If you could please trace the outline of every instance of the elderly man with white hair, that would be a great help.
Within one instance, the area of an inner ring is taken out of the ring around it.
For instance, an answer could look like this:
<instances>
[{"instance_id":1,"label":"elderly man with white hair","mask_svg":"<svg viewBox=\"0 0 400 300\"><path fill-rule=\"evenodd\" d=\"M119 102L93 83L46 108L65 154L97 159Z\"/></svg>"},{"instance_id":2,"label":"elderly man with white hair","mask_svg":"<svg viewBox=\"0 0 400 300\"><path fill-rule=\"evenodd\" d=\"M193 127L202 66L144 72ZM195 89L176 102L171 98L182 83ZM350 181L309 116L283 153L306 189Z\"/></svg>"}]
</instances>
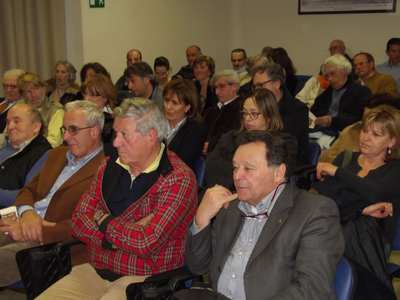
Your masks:
<instances>
[{"instance_id":1,"label":"elderly man with white hair","mask_svg":"<svg viewBox=\"0 0 400 300\"><path fill-rule=\"evenodd\" d=\"M369 89L353 81L350 76L352 69L350 62L343 56L339 54L336 54L327 58L324 63L322 70L330 85L322 94L317 97L314 104L311 108L311 112L316 116L315 125L317 129L325 134L332 136L336 136L343 128L360 120L363 113L364 107L371 95L371 93Z\"/></svg>"},{"instance_id":2,"label":"elderly man with white hair","mask_svg":"<svg viewBox=\"0 0 400 300\"><path fill-rule=\"evenodd\" d=\"M221 136L229 131L240 128L240 112L243 100L238 94L240 86L240 78L236 71L230 69L226 69L216 73L212 79L212 83L215 89L215 92L218 98L218 103L206 110L205 115L205 124L207 124L207 141L204 150L205 153L213 150Z\"/></svg>"},{"instance_id":3,"label":"elderly man with white hair","mask_svg":"<svg viewBox=\"0 0 400 300\"><path fill-rule=\"evenodd\" d=\"M25 71L21 69L10 69L4 73L2 79L2 83L4 94L4 98L0 98L0 134L4 131L6 124L6 120L7 112L17 101L21 99L21 95L19 90L17 86L17 80L19 76L25 73Z\"/></svg>"}]
</instances>

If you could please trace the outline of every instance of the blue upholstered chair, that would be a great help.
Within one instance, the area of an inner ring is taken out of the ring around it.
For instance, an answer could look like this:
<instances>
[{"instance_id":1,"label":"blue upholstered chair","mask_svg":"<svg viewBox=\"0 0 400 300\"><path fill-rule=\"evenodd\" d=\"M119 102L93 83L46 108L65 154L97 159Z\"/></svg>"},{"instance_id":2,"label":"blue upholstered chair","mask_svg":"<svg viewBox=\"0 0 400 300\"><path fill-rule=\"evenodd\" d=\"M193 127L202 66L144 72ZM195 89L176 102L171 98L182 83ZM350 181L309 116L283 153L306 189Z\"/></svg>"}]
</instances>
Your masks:
<instances>
[{"instance_id":1,"label":"blue upholstered chair","mask_svg":"<svg viewBox=\"0 0 400 300\"><path fill-rule=\"evenodd\" d=\"M202 188L204 184L205 168L205 161L204 157L200 156L195 162L194 167L196 178L199 188Z\"/></svg>"},{"instance_id":2,"label":"blue upholstered chair","mask_svg":"<svg viewBox=\"0 0 400 300\"><path fill-rule=\"evenodd\" d=\"M342 257L337 266L335 278L335 288L337 300L348 300L352 299L354 282L354 277L351 265L349 261L346 258Z\"/></svg>"}]
</instances>

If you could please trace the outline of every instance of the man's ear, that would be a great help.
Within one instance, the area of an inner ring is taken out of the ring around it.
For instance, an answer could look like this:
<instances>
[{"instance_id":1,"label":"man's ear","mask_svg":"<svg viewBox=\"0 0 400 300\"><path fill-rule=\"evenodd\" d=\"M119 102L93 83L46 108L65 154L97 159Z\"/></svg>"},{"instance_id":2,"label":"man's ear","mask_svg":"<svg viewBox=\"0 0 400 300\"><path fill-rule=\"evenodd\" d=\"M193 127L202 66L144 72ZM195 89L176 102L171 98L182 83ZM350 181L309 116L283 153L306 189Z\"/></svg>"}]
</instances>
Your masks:
<instances>
[{"instance_id":1,"label":"man's ear","mask_svg":"<svg viewBox=\"0 0 400 300\"><path fill-rule=\"evenodd\" d=\"M150 143L154 143L158 141L158 137L156 129L152 128L151 128L149 132L148 131L147 136L149 140L150 141L152 142Z\"/></svg>"},{"instance_id":2,"label":"man's ear","mask_svg":"<svg viewBox=\"0 0 400 300\"><path fill-rule=\"evenodd\" d=\"M93 126L95 127L90 128L90 133L91 137L96 138L101 135L101 131L99 127L97 126Z\"/></svg>"},{"instance_id":3,"label":"man's ear","mask_svg":"<svg viewBox=\"0 0 400 300\"><path fill-rule=\"evenodd\" d=\"M286 180L285 176L286 170L286 165L282 163L277 167L275 168L274 173L274 179L275 183L280 183L285 181Z\"/></svg>"},{"instance_id":4,"label":"man's ear","mask_svg":"<svg viewBox=\"0 0 400 300\"><path fill-rule=\"evenodd\" d=\"M143 77L143 81L146 86L150 84L150 78L146 77Z\"/></svg>"},{"instance_id":5,"label":"man's ear","mask_svg":"<svg viewBox=\"0 0 400 300\"><path fill-rule=\"evenodd\" d=\"M43 125L39 122L33 122L32 125L32 129L35 135L39 134Z\"/></svg>"}]
</instances>

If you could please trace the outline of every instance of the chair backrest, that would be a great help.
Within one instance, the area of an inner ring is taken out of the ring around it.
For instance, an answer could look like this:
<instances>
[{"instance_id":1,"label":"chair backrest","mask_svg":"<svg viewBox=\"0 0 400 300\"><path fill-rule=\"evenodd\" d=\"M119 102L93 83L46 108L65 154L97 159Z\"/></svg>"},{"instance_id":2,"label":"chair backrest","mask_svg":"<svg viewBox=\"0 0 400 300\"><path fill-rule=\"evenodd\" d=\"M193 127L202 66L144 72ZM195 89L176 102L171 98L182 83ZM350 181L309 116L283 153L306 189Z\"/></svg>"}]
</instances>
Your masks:
<instances>
[{"instance_id":1,"label":"chair backrest","mask_svg":"<svg viewBox=\"0 0 400 300\"><path fill-rule=\"evenodd\" d=\"M337 266L335 278L335 288L337 300L348 300L352 299L354 280L353 271L350 262L346 258L342 257Z\"/></svg>"},{"instance_id":2,"label":"chair backrest","mask_svg":"<svg viewBox=\"0 0 400 300\"><path fill-rule=\"evenodd\" d=\"M308 75L296 75L297 81L295 90L295 94L299 93L304 86L305 84L312 76Z\"/></svg>"},{"instance_id":3,"label":"chair backrest","mask_svg":"<svg viewBox=\"0 0 400 300\"><path fill-rule=\"evenodd\" d=\"M195 161L194 166L194 170L196 178L198 185L200 188L203 187L204 183L205 169L205 161L204 157L201 156Z\"/></svg>"},{"instance_id":4,"label":"chair backrest","mask_svg":"<svg viewBox=\"0 0 400 300\"><path fill-rule=\"evenodd\" d=\"M395 214L396 219L395 222L395 226L394 237L392 243L392 249L390 250L395 250L399 251L400 249L400 216L396 216Z\"/></svg>"},{"instance_id":5,"label":"chair backrest","mask_svg":"<svg viewBox=\"0 0 400 300\"><path fill-rule=\"evenodd\" d=\"M318 163L319 157L321 153L321 147L316 143L311 141L309 142L308 157L309 162L311 165L315 165Z\"/></svg>"}]
</instances>

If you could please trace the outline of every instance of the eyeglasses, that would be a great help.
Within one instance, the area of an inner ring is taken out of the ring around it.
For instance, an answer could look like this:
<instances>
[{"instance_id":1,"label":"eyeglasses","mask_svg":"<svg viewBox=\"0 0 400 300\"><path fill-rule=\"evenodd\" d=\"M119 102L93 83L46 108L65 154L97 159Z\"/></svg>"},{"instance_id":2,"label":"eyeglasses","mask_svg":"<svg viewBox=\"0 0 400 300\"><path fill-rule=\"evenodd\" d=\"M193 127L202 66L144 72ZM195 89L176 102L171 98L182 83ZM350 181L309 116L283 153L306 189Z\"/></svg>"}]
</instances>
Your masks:
<instances>
[{"instance_id":1,"label":"eyeglasses","mask_svg":"<svg viewBox=\"0 0 400 300\"><path fill-rule=\"evenodd\" d=\"M271 79L269 80L267 80L263 82L255 84L252 86L253 90L253 91L264 88L264 86L268 83L274 81Z\"/></svg>"},{"instance_id":2,"label":"eyeglasses","mask_svg":"<svg viewBox=\"0 0 400 300\"><path fill-rule=\"evenodd\" d=\"M261 115L263 114L259 112L255 112L241 111L241 116L243 119L248 118L251 120L255 120Z\"/></svg>"},{"instance_id":3,"label":"eyeglasses","mask_svg":"<svg viewBox=\"0 0 400 300\"><path fill-rule=\"evenodd\" d=\"M78 127L74 125L69 125L71 126L65 127L64 126L60 128L61 132L64 136L65 132L67 132L71 135L73 136L77 135L80 131L86 129L92 128L95 126L82 127Z\"/></svg>"}]
</instances>

